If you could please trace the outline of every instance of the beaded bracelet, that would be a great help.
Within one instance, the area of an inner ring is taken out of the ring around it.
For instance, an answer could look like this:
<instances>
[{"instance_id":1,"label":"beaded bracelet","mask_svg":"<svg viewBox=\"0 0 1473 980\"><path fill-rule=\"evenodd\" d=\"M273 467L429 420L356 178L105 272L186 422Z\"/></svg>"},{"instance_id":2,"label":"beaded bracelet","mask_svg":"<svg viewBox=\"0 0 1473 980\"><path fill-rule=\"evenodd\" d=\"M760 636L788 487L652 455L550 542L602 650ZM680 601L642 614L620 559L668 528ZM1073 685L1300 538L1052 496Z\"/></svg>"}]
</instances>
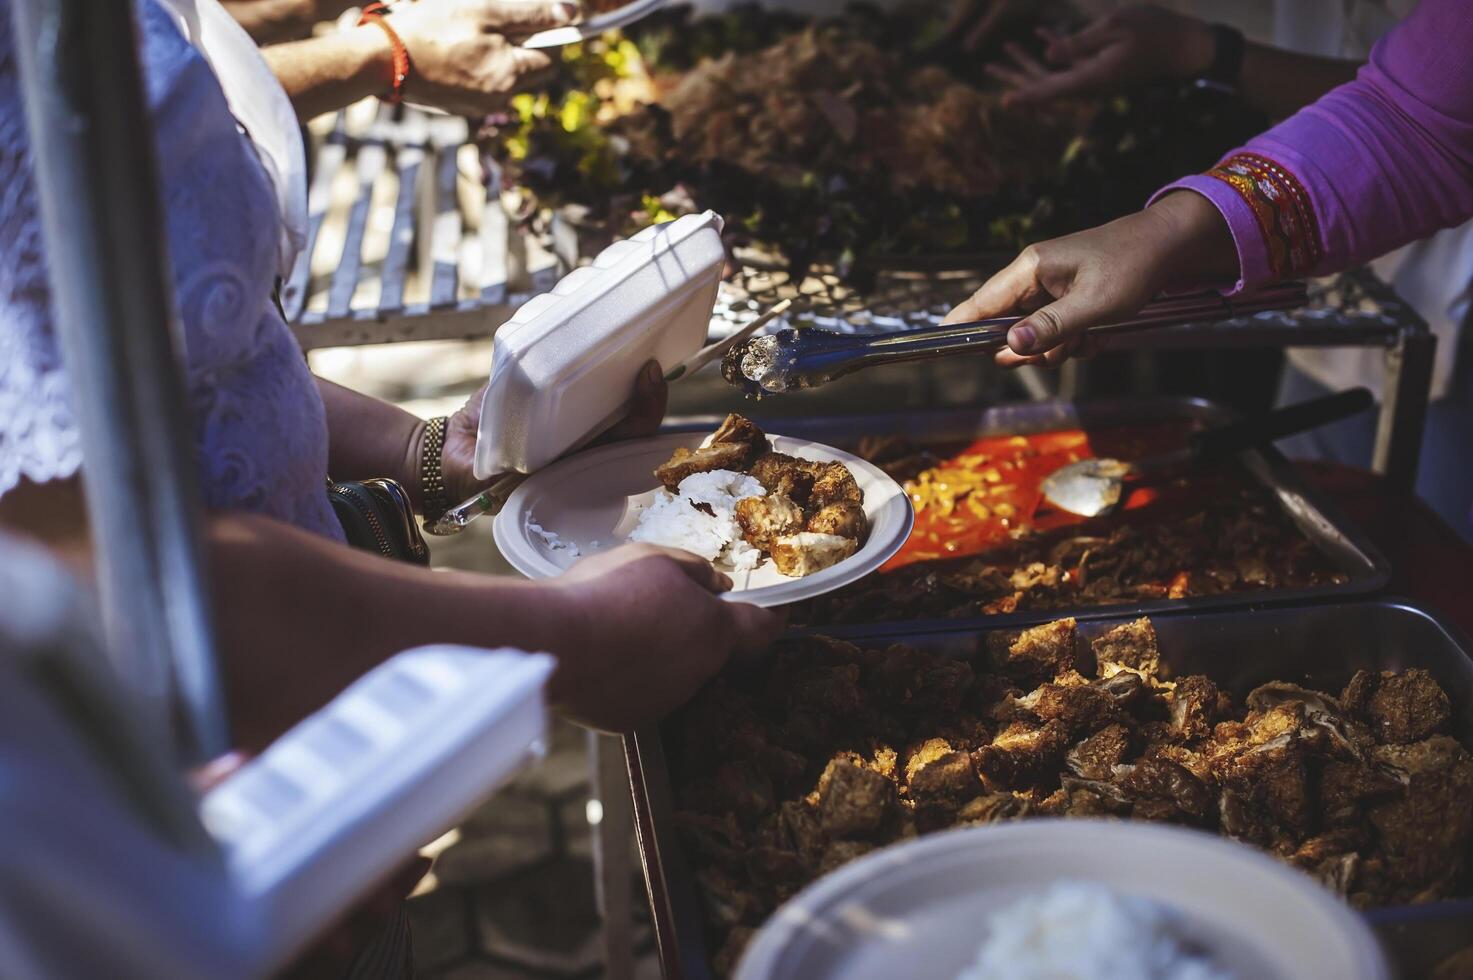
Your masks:
<instances>
[{"instance_id":1,"label":"beaded bracelet","mask_svg":"<svg viewBox=\"0 0 1473 980\"><path fill-rule=\"evenodd\" d=\"M358 22L360 26L372 23L381 28L387 36L392 49L392 72L390 89L382 98L387 102L396 104L402 101L404 85L410 73L410 61L407 49L399 35L384 16L389 10L388 4L381 2L370 3L363 9Z\"/></svg>"}]
</instances>

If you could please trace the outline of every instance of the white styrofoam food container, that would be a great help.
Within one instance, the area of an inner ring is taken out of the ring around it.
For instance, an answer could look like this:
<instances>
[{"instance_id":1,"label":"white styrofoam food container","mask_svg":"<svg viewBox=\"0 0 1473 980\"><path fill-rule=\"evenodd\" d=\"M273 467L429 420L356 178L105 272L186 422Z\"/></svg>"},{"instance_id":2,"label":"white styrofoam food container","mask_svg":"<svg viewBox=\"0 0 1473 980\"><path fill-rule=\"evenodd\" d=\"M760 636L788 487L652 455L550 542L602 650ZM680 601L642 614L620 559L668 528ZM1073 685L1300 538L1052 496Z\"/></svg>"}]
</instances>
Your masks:
<instances>
[{"instance_id":1,"label":"white styrofoam food container","mask_svg":"<svg viewBox=\"0 0 1473 980\"><path fill-rule=\"evenodd\" d=\"M608 427L624 413L640 369L652 358L666 371L698 350L706 339L724 260L720 216L708 211L649 228L604 250L590 265L573 271L548 293L530 299L495 335L490 380L482 406L475 460L475 477L484 480L505 472L534 472Z\"/></svg>"}]
</instances>

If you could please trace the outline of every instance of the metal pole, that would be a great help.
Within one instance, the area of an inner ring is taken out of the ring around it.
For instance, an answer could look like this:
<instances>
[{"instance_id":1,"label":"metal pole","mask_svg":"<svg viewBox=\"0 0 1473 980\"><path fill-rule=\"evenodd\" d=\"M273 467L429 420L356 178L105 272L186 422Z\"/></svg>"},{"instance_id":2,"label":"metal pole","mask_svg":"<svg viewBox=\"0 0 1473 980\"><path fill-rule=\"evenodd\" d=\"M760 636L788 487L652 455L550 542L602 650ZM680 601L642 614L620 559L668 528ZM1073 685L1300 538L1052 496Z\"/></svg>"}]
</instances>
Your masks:
<instances>
[{"instance_id":1,"label":"metal pole","mask_svg":"<svg viewBox=\"0 0 1473 980\"><path fill-rule=\"evenodd\" d=\"M1410 493L1415 490L1427 412L1437 337L1424 328L1403 330L1399 343L1386 351L1383 394L1373 454L1373 470L1383 476L1394 490Z\"/></svg>"},{"instance_id":2,"label":"metal pole","mask_svg":"<svg viewBox=\"0 0 1473 980\"><path fill-rule=\"evenodd\" d=\"M174 722L181 762L200 761L225 751L230 744L217 673L205 571L197 545L200 508L168 267L165 258L150 121L146 115L132 3L118 0L13 0L17 52L31 140L57 328L81 432L87 505L110 650L122 676L163 719Z\"/></svg>"}]
</instances>

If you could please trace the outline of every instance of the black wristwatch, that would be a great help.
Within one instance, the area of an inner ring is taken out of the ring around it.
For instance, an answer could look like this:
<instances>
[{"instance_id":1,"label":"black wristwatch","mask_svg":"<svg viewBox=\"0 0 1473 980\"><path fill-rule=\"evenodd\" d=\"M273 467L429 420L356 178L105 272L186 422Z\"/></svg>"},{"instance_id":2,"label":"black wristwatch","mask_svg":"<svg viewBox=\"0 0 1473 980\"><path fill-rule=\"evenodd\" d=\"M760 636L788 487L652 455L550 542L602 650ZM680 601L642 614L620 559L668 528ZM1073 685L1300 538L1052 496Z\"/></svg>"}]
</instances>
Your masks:
<instances>
[{"instance_id":1,"label":"black wristwatch","mask_svg":"<svg viewBox=\"0 0 1473 980\"><path fill-rule=\"evenodd\" d=\"M1223 24L1211 24L1209 29L1213 37L1214 53L1212 63L1202 77L1205 81L1231 89L1236 89L1239 85L1245 50L1245 38L1239 30Z\"/></svg>"}]
</instances>

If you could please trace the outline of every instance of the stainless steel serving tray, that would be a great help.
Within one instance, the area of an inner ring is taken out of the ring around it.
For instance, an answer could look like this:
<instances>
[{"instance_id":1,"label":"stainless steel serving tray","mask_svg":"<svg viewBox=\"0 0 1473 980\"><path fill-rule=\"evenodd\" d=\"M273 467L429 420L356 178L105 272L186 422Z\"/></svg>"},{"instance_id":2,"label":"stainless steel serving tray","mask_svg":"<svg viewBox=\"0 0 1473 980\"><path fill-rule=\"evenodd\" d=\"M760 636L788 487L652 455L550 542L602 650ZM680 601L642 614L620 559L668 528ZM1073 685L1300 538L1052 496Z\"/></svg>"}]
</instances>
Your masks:
<instances>
[{"instance_id":1,"label":"stainless steel serving tray","mask_svg":"<svg viewBox=\"0 0 1473 980\"><path fill-rule=\"evenodd\" d=\"M1389 579L1389 564L1376 548L1327 501L1304 484L1297 470L1275 449L1268 447L1240 454L1243 467L1273 493L1284 513L1347 579L1346 583L1308 588L1261 590L1181 599L1057 608L960 619L895 621L847 625L815 623L813 629L842 636L881 629L906 630L963 626L992 629L1047 621L1070 616L1081 618L1302 602L1369 594L1383 588ZM1201 399L1139 398L1094 402L1047 401L1006 404L983 409L775 419L768 422L755 410L754 419L772 432L851 449L861 436L902 434L923 446L964 443L986 436L1026 434L1071 428L1105 428L1180 419L1211 426L1233 419L1231 411ZM690 427L712 427L714 420L703 420Z\"/></svg>"},{"instance_id":2,"label":"stainless steel serving tray","mask_svg":"<svg viewBox=\"0 0 1473 980\"><path fill-rule=\"evenodd\" d=\"M1357 669L1392 670L1421 667L1431 672L1452 698L1454 709L1452 732L1466 744L1473 742L1473 663L1466 638L1431 613L1402 600L1380 599L1234 611L1171 612L1152 616L1165 664L1174 674L1204 673L1239 697L1266 680L1281 679L1337 690ZM673 789L661 730L648 728L624 739L634 798L637 834L664 976L669 980L707 980L712 976L698 891L673 826ZM1407 977L1425 976L1437 962L1473 942L1473 900L1462 899L1417 906L1386 907L1365 913ZM952 623L945 628L899 634L882 628L867 635L877 643L902 642L949 657L972 657L984 648L986 632ZM1086 655L1088 640L1135 615L1118 613L1080 623L1078 642ZM735 669L762 669L763 657ZM862 644L867 637L852 630L849 637Z\"/></svg>"}]
</instances>

